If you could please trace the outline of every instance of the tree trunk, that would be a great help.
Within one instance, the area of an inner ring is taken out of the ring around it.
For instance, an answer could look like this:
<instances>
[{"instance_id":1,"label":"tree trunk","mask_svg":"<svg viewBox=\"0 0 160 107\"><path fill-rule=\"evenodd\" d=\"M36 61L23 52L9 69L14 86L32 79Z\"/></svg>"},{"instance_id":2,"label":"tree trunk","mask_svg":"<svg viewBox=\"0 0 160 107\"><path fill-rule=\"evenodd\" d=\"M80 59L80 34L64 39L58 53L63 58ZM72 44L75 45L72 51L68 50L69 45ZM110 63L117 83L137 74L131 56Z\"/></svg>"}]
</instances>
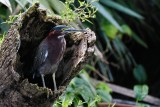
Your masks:
<instances>
[{"instance_id":1,"label":"tree trunk","mask_svg":"<svg viewBox=\"0 0 160 107\"><path fill-rule=\"evenodd\" d=\"M66 87L69 83L76 75L82 68L88 60L90 56L92 56L94 52L94 43L96 39L95 34L91 30L87 29L85 33L78 32L70 35L66 37L67 44L67 48L62 61L61 61L56 74L56 79L57 83L58 91L53 91L53 83L50 75L45 76L45 79L47 88L43 88L42 85L41 78L37 78L33 79L30 73L32 67L35 51L41 41L45 38L52 27L61 24L68 24L57 16L50 17L46 15L46 11L39 8L39 4L37 3L31 7L25 12L19 15L18 19L12 24L10 29L7 34L0 48L0 107L47 107L51 106L54 102L64 91Z\"/></svg>"}]
</instances>

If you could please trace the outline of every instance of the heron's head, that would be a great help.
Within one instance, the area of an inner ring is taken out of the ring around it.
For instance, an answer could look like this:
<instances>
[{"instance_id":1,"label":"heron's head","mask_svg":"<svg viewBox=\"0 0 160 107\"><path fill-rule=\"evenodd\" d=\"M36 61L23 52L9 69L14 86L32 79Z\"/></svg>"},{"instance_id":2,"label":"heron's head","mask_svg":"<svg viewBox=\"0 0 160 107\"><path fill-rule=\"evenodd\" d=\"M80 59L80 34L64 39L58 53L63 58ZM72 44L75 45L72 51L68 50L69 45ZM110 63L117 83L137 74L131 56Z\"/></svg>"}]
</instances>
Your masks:
<instances>
[{"instance_id":1,"label":"heron's head","mask_svg":"<svg viewBox=\"0 0 160 107\"><path fill-rule=\"evenodd\" d=\"M64 31L64 30L69 28L69 26L63 25L58 25L54 27L53 26L52 30L63 31Z\"/></svg>"}]
</instances>

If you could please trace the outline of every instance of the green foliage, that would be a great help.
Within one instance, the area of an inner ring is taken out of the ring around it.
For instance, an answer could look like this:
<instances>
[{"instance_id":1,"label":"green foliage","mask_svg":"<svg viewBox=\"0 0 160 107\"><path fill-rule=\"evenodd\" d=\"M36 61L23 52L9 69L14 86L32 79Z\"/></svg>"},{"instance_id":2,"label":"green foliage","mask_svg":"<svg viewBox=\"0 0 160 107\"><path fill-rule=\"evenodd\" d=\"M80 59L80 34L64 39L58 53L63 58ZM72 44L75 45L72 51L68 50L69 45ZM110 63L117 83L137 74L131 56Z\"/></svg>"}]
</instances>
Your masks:
<instances>
[{"instance_id":1,"label":"green foliage","mask_svg":"<svg viewBox=\"0 0 160 107\"><path fill-rule=\"evenodd\" d=\"M121 26L125 34L129 35L127 36L132 36L132 33L133 35L131 28L127 25L125 24Z\"/></svg>"},{"instance_id":2,"label":"green foliage","mask_svg":"<svg viewBox=\"0 0 160 107\"><path fill-rule=\"evenodd\" d=\"M138 107L150 107L150 105L138 103L137 106Z\"/></svg>"},{"instance_id":3,"label":"green foliage","mask_svg":"<svg viewBox=\"0 0 160 107\"><path fill-rule=\"evenodd\" d=\"M64 19L70 22L70 21L74 21L78 19L82 21L83 22L87 21L90 22L88 19L91 18L95 18L95 14L97 10L96 7L94 7L91 3L95 2L95 0L92 0L88 2L82 1L82 2L79 0L78 1L79 5L77 8L74 4L75 1L73 0L66 0L65 4L65 8L62 12L61 14L62 18L63 19Z\"/></svg>"},{"instance_id":4,"label":"green foliage","mask_svg":"<svg viewBox=\"0 0 160 107\"><path fill-rule=\"evenodd\" d=\"M123 71L133 71L133 66L136 66L136 62L132 55L132 54L125 44L124 45L123 37L124 39L127 35L130 41L134 40L141 45L146 48L147 48L147 44L138 36L137 36L133 30L123 19L123 17L116 12L119 11L124 13L135 18L140 21L144 19L143 16L142 16L134 10L130 9L130 6L126 5L123 5L123 1L120 2L111 0L100 0L100 2L96 2L92 4L98 8L98 13L95 20L96 20L97 23L95 23L96 32L98 35L98 39L99 39L97 43L98 48L102 53L105 52L103 58L103 59L109 61L107 62L111 62L108 60L108 56L106 56L106 53L110 55L111 59L113 58L115 60L110 60L115 65L117 66L113 66L119 68ZM99 59L96 64L98 64L98 68L101 73L112 81L114 80L114 77L112 75L112 73L111 64L105 65L107 64L102 61L102 63ZM106 51L107 49L107 53Z\"/></svg>"},{"instance_id":5,"label":"green foliage","mask_svg":"<svg viewBox=\"0 0 160 107\"><path fill-rule=\"evenodd\" d=\"M109 24L105 23L104 23L102 27L103 27L104 31L109 38L111 39L115 39L117 35L118 31L118 30L114 25L107 23Z\"/></svg>"},{"instance_id":6,"label":"green foliage","mask_svg":"<svg viewBox=\"0 0 160 107\"><path fill-rule=\"evenodd\" d=\"M111 102L112 100L112 98L110 94L112 91L112 89L107 85L105 84L107 83L101 82L97 84L96 89L98 95L101 96L102 100L102 101L107 102Z\"/></svg>"},{"instance_id":7,"label":"green foliage","mask_svg":"<svg viewBox=\"0 0 160 107\"><path fill-rule=\"evenodd\" d=\"M147 75L145 70L143 66L141 65L136 65L136 67L135 67L133 72L134 76L139 83L144 83L147 79Z\"/></svg>"},{"instance_id":8,"label":"green foliage","mask_svg":"<svg viewBox=\"0 0 160 107\"><path fill-rule=\"evenodd\" d=\"M111 93L112 91L112 90L107 84L103 82L99 82L96 86L96 89L100 89L105 91L107 93Z\"/></svg>"},{"instance_id":9,"label":"green foliage","mask_svg":"<svg viewBox=\"0 0 160 107\"><path fill-rule=\"evenodd\" d=\"M112 97L111 96L110 94L112 90L108 87L105 83L101 82L96 85L95 82L92 82L90 77L89 76L86 72L85 70L82 70L79 75L79 77L76 77L72 80L67 88L66 92L64 93L54 105L54 107L60 107L58 106L62 105L62 107L66 107L70 106L77 107L85 107L83 106L92 107L96 107L97 102L100 102L101 100L107 102L111 102Z\"/></svg>"},{"instance_id":10,"label":"green foliage","mask_svg":"<svg viewBox=\"0 0 160 107\"><path fill-rule=\"evenodd\" d=\"M134 86L134 90L136 101L136 103L137 107L151 107L149 105L140 103L138 102L141 101L148 95L149 87L146 85L136 85Z\"/></svg>"},{"instance_id":11,"label":"green foliage","mask_svg":"<svg viewBox=\"0 0 160 107\"><path fill-rule=\"evenodd\" d=\"M11 24L22 14L20 13L19 15L9 16L9 19L4 22L0 23L2 24L6 23L7 24Z\"/></svg>"},{"instance_id":12,"label":"green foliage","mask_svg":"<svg viewBox=\"0 0 160 107\"><path fill-rule=\"evenodd\" d=\"M61 107L69 107L67 106L71 105L75 107L86 105L89 107L94 106L95 106L97 101L99 102L100 101L100 97L98 95L94 95L91 91L90 87L87 82L80 78L77 77L73 79L70 84L67 88L67 89L64 95L60 97L60 101L57 101L54 105L55 107L59 107L56 105L60 105L59 104L63 106Z\"/></svg>"},{"instance_id":13,"label":"green foliage","mask_svg":"<svg viewBox=\"0 0 160 107\"><path fill-rule=\"evenodd\" d=\"M117 10L127 14L128 15L135 17L139 19L143 19L143 16L142 16L136 12L135 12L132 10L120 4L115 2L116 1L110 0L100 0L100 2L101 2L107 6L111 7Z\"/></svg>"},{"instance_id":14,"label":"green foliage","mask_svg":"<svg viewBox=\"0 0 160 107\"><path fill-rule=\"evenodd\" d=\"M110 12L105 9L100 3L95 2L95 3L92 4L98 8L98 12L111 23L118 29L122 32L123 32L123 31L119 24L118 23L113 17Z\"/></svg>"},{"instance_id":15,"label":"green foliage","mask_svg":"<svg viewBox=\"0 0 160 107\"><path fill-rule=\"evenodd\" d=\"M3 41L6 34L6 32L5 32L1 35L0 36L0 46Z\"/></svg>"},{"instance_id":16,"label":"green foliage","mask_svg":"<svg viewBox=\"0 0 160 107\"><path fill-rule=\"evenodd\" d=\"M86 63L85 68L91 69L89 70L95 71L97 69L95 67L88 64L87 65Z\"/></svg>"},{"instance_id":17,"label":"green foliage","mask_svg":"<svg viewBox=\"0 0 160 107\"><path fill-rule=\"evenodd\" d=\"M149 90L147 85L135 85L134 88L135 98L136 96L137 101L142 101L148 94L148 90Z\"/></svg>"}]
</instances>

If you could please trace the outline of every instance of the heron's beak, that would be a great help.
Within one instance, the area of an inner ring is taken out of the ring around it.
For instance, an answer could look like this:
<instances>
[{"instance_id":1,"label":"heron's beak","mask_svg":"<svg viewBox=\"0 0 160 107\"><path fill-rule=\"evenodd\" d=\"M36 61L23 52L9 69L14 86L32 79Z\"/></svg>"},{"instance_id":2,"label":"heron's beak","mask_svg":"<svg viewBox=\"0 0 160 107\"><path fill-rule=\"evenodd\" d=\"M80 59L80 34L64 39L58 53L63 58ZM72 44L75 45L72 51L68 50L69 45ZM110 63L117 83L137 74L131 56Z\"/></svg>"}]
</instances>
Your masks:
<instances>
[{"instance_id":1,"label":"heron's beak","mask_svg":"<svg viewBox=\"0 0 160 107\"><path fill-rule=\"evenodd\" d=\"M59 30L63 32L63 33L67 33L78 32L86 32L86 30L82 29L75 29L75 28L64 25L58 25L54 27L53 26L52 30Z\"/></svg>"},{"instance_id":2,"label":"heron's beak","mask_svg":"<svg viewBox=\"0 0 160 107\"><path fill-rule=\"evenodd\" d=\"M67 33L78 32L86 32L86 30L84 29L80 29L70 28L66 28L63 32Z\"/></svg>"}]
</instances>

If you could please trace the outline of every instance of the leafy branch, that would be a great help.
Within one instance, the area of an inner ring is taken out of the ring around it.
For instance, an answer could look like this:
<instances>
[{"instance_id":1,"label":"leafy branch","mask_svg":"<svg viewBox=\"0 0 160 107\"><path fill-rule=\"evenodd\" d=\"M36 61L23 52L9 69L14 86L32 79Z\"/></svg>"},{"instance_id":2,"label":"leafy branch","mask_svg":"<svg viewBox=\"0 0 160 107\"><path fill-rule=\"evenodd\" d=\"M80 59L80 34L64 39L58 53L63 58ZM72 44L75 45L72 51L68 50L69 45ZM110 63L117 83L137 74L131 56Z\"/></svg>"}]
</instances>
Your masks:
<instances>
[{"instance_id":1,"label":"leafy branch","mask_svg":"<svg viewBox=\"0 0 160 107\"><path fill-rule=\"evenodd\" d=\"M86 21L91 22L87 19L91 18L95 18L96 17L95 14L97 12L97 8L91 4L96 1L98 0L92 0L87 2L85 1L82 2L78 0L79 5L77 8L74 4L75 0L66 0L65 4L65 8L67 8L61 13L62 19L64 19L70 22L71 21L73 21L77 19L82 20L80 21L84 22Z\"/></svg>"}]
</instances>

